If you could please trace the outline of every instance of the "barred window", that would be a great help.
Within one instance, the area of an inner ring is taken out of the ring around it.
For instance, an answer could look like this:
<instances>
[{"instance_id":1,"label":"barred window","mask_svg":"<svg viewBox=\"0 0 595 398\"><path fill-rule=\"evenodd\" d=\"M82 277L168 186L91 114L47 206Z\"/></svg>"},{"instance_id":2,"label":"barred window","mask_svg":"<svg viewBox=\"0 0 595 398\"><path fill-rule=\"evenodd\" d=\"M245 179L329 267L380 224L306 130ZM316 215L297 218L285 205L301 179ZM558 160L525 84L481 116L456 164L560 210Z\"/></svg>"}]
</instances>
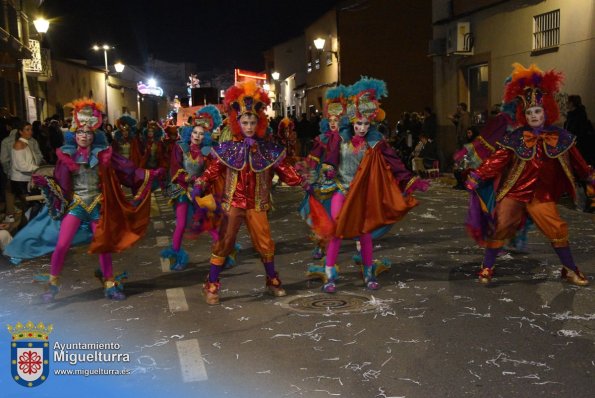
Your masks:
<instances>
[{"instance_id":1,"label":"barred window","mask_svg":"<svg viewBox=\"0 0 595 398\"><path fill-rule=\"evenodd\" d=\"M533 50L539 50L551 48L559 46L560 42L560 10L556 10L550 12L534 16L533 31Z\"/></svg>"}]
</instances>

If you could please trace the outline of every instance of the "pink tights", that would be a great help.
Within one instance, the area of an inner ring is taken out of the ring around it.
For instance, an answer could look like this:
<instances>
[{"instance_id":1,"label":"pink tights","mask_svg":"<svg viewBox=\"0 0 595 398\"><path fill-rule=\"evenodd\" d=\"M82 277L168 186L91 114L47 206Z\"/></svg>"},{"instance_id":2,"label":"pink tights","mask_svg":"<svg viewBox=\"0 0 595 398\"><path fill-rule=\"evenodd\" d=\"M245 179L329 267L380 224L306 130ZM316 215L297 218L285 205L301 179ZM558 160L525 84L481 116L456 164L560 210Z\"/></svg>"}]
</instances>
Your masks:
<instances>
[{"instance_id":1,"label":"pink tights","mask_svg":"<svg viewBox=\"0 0 595 398\"><path fill-rule=\"evenodd\" d=\"M361 248L362 261L365 266L371 266L373 259L373 247L371 233L366 233L359 237ZM341 239L337 237L333 237L329 243L327 248L326 259L326 266L333 267L336 263L341 243ZM339 192L333 194L331 201L331 216L333 220L337 219L340 212L345 201L345 196Z\"/></svg>"},{"instance_id":2,"label":"pink tights","mask_svg":"<svg viewBox=\"0 0 595 398\"><path fill-rule=\"evenodd\" d=\"M179 202L176 206L176 224L172 239L172 249L177 252L180 250L184 233L186 227L187 221L187 215L189 203L187 202ZM212 239L213 243L218 240L218 232L216 228L215 228L208 231Z\"/></svg>"},{"instance_id":3,"label":"pink tights","mask_svg":"<svg viewBox=\"0 0 595 398\"><path fill-rule=\"evenodd\" d=\"M179 202L176 206L176 224L172 240L172 249L176 252L180 250L181 246L182 240L186 226L186 221L189 203L185 202Z\"/></svg>"},{"instance_id":4,"label":"pink tights","mask_svg":"<svg viewBox=\"0 0 595 398\"><path fill-rule=\"evenodd\" d=\"M74 237L80 226L81 220L77 217L68 213L64 218L61 223L59 236L57 244L51 258L51 268L50 275L58 277L62 271L66 255ZM113 271L111 255L110 253L99 253L99 259L101 270L105 279L113 278ZM94 234L97 226L97 221L92 221L91 226L92 231Z\"/></svg>"}]
</instances>

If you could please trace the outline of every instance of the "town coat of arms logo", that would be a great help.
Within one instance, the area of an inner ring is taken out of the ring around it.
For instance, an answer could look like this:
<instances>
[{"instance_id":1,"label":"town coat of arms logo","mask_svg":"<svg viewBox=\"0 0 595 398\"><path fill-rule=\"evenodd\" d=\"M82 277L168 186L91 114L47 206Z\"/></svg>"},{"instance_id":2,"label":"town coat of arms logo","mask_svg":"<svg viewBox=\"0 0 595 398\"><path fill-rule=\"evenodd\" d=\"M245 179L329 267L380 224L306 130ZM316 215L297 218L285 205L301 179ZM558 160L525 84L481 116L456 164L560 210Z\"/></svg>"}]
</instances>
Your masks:
<instances>
[{"instance_id":1,"label":"town coat of arms logo","mask_svg":"<svg viewBox=\"0 0 595 398\"><path fill-rule=\"evenodd\" d=\"M19 322L15 326L9 325L7 327L12 336L11 347L11 368L12 378L19 384L26 387L36 387L45 381L49 374L49 362L50 358L49 349L49 335L53 329L53 325L45 326L42 322L36 325L30 321L24 325Z\"/></svg>"}]
</instances>

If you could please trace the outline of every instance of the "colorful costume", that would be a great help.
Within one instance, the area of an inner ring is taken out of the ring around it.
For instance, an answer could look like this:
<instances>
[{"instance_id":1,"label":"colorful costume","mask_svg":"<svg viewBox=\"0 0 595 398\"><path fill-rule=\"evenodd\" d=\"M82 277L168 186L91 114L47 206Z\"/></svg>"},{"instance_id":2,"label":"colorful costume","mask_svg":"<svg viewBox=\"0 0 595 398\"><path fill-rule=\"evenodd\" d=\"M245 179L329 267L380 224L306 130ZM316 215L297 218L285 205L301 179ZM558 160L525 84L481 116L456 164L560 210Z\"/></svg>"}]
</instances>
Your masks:
<instances>
[{"instance_id":1,"label":"colorful costume","mask_svg":"<svg viewBox=\"0 0 595 398\"><path fill-rule=\"evenodd\" d=\"M296 147L297 143L297 138L293 121L286 117L280 121L275 138L275 142L280 145L286 148L286 156L288 161L293 165L297 160L297 151Z\"/></svg>"},{"instance_id":2,"label":"colorful costume","mask_svg":"<svg viewBox=\"0 0 595 398\"><path fill-rule=\"evenodd\" d=\"M131 158L137 167L149 169L166 168L170 159L166 158L166 147L162 139L164 132L160 125L154 121L150 121L147 126L143 129L142 134L138 137L139 151Z\"/></svg>"},{"instance_id":3,"label":"colorful costume","mask_svg":"<svg viewBox=\"0 0 595 398\"><path fill-rule=\"evenodd\" d=\"M192 202L191 195L195 181L200 176L212 160L209 155L211 148L210 133L221 125L221 115L215 106L210 105L199 109L194 120L194 126L185 126L182 130L182 137L173 150L169 168L171 181L166 193L174 204L176 216L176 224L172 240L172 246L162 251L161 256L165 258L170 258L172 262L170 269L176 271L185 270L188 260L188 255L181 247L184 233L188 219L192 220L193 231L199 233L205 231L209 232L214 242L218 240L216 228L218 226L220 194L221 189L214 189L215 195L210 194L206 197L200 199L200 203ZM194 133L196 138L191 138ZM199 140L199 135L204 135Z\"/></svg>"},{"instance_id":4,"label":"colorful costume","mask_svg":"<svg viewBox=\"0 0 595 398\"><path fill-rule=\"evenodd\" d=\"M226 92L224 103L228 109L229 126L233 134L233 140L224 142L214 146L212 152L214 160L195 183L194 195L201 195L208 186L225 174L225 185L223 193L222 206L224 214L219 233L219 241L215 244L211 257L209 274L203 289L207 304L219 304L219 276L226 257L232 252L240 226L245 221L255 249L259 252L266 272L266 286L269 292L277 297L286 295L274 266L275 246L271 236L267 213L270 208L270 196L273 174L277 173L282 182L292 186L302 184L302 179L285 159L285 149L276 144L263 140L268 123L264 108L271 102L264 91L251 80L231 87Z\"/></svg>"},{"instance_id":5,"label":"colorful costume","mask_svg":"<svg viewBox=\"0 0 595 398\"><path fill-rule=\"evenodd\" d=\"M165 124L163 129L165 133L163 137L162 136L162 140L164 147L164 157L168 162L171 158L172 152L180 138L178 127L175 125L173 119L169 119Z\"/></svg>"},{"instance_id":6,"label":"colorful costume","mask_svg":"<svg viewBox=\"0 0 595 398\"><path fill-rule=\"evenodd\" d=\"M34 176L36 184L42 187L50 213L55 218L61 219L59 236L52 255L48 289L43 296L44 301L52 301L58 292L58 279L63 267L66 255L77 232L81 229L91 229L93 236L89 252L98 253L101 269L99 276L104 283L105 295L108 299L121 300L125 299L121 282L113 273L111 252L119 252L131 246L140 239L148 226L150 206L150 188L152 180L163 176L165 170L151 171L136 168L130 161L115 152L108 145L104 133L97 129L101 124L101 112L97 104L90 100L84 99L74 102L74 122L77 129L75 133L68 133L64 146L57 150L58 160L53 177ZM126 201L120 185L132 188L134 194L134 205Z\"/></svg>"},{"instance_id":7,"label":"colorful costume","mask_svg":"<svg viewBox=\"0 0 595 398\"><path fill-rule=\"evenodd\" d=\"M566 131L551 125L558 119L559 111L554 98L562 79L561 74L555 71L542 72L533 64L527 69L515 63L511 79L506 86L504 100L508 102L518 98L516 120L525 125L504 136L499 144L500 148L475 171L469 174L466 186L475 193L469 210L468 225L480 229L481 233L474 237L486 246L483 264L479 276L480 283L489 283L492 277L496 255L507 239L512 237L526 216L530 216L538 228L548 237L562 264L562 277L574 284L584 286L589 282L576 266L569 248L567 224L559 217L556 204L563 193L575 194L574 188L575 176L593 186L593 172L583 159L575 145L575 137Z\"/></svg>"},{"instance_id":8,"label":"colorful costume","mask_svg":"<svg viewBox=\"0 0 595 398\"><path fill-rule=\"evenodd\" d=\"M419 202L410 194L415 190L427 190L427 182L421 180L406 169L396 153L372 123L384 120L384 113L380 107L379 99L386 96L386 87L384 82L376 79L364 78L346 89L347 103L346 112L348 119L343 118L339 135L328 133L323 154L323 177L326 181L322 182L320 192L331 193L330 213L335 226L333 236L328 244L325 265L326 282L322 290L329 293L335 292L338 273L335 265L342 239L358 237L361 245L364 282L368 289L374 290L379 288L373 266L373 255L372 232L381 228L393 224L406 215ZM331 181L337 186L333 192Z\"/></svg>"},{"instance_id":9,"label":"colorful costume","mask_svg":"<svg viewBox=\"0 0 595 398\"><path fill-rule=\"evenodd\" d=\"M325 101L323 109L323 117L320 123L321 134L314 139L313 146L306 160L307 177L313 189L314 198L321 203L330 217L330 211L331 197L338 187L335 181L336 171L339 161L339 148L341 140L339 133L339 123L345 112L346 101L345 94L346 87L341 85L327 90L325 94ZM316 246L312 253L313 259L320 259L324 257L329 236L322 236L313 229L311 239L315 242ZM309 194L305 198L300 207L300 213L310 226L313 226ZM323 267L312 266L308 272L308 276L318 276L326 281L326 275Z\"/></svg>"},{"instance_id":10,"label":"colorful costume","mask_svg":"<svg viewBox=\"0 0 595 398\"><path fill-rule=\"evenodd\" d=\"M131 159L133 152L138 151L138 147L135 139L136 135L136 129L137 121L133 118L127 115L124 115L116 120L116 129L114 132L114 138L112 145L116 152L127 159Z\"/></svg>"}]
</instances>

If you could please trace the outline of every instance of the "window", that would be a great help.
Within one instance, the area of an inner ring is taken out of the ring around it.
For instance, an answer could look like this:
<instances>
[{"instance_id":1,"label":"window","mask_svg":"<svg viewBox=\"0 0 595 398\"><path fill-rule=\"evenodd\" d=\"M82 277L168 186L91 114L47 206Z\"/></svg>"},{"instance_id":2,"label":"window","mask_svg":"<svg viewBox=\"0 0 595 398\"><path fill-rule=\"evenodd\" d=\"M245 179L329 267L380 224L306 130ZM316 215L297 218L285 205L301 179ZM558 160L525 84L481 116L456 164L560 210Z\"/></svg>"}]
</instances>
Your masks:
<instances>
[{"instance_id":1,"label":"window","mask_svg":"<svg viewBox=\"0 0 595 398\"><path fill-rule=\"evenodd\" d=\"M466 81L468 89L468 111L471 115L472 119L472 124L477 125L483 125L486 123L488 115L488 108L489 98L488 94L489 78L489 69L488 64L480 64L467 67L466 75Z\"/></svg>"},{"instance_id":2,"label":"window","mask_svg":"<svg viewBox=\"0 0 595 398\"><path fill-rule=\"evenodd\" d=\"M538 15L534 17L533 28L533 50L540 50L558 47L560 43L560 10L556 10L550 12Z\"/></svg>"}]
</instances>

